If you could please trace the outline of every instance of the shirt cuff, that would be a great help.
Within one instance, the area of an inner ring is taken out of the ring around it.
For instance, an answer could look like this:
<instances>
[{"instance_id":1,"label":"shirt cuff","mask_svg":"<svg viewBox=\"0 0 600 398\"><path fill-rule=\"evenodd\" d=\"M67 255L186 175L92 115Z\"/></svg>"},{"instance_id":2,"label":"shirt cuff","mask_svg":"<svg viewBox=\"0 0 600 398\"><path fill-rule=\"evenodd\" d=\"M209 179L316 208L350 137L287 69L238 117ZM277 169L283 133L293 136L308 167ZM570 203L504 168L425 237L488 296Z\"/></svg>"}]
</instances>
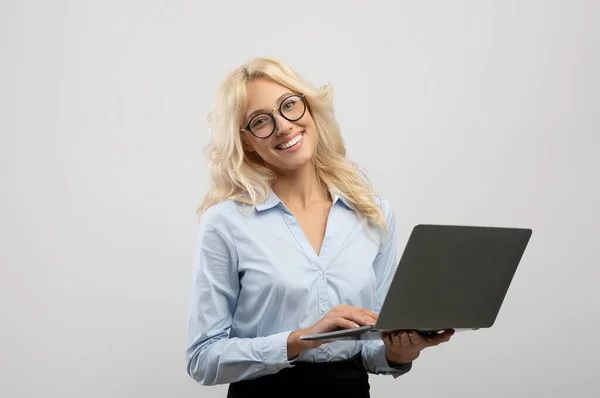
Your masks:
<instances>
[{"instance_id":1,"label":"shirt cuff","mask_svg":"<svg viewBox=\"0 0 600 398\"><path fill-rule=\"evenodd\" d=\"M388 362L386 356L386 346L382 344L377 349L375 355L375 361L377 373L387 375L391 375L396 378L408 372L412 369L412 362L397 365L392 367Z\"/></svg>"},{"instance_id":2,"label":"shirt cuff","mask_svg":"<svg viewBox=\"0 0 600 398\"><path fill-rule=\"evenodd\" d=\"M292 331L286 331L268 336L263 339L262 354L263 362L267 368L273 373L285 368L292 367L296 357L292 359L288 360L287 345L288 338Z\"/></svg>"}]
</instances>

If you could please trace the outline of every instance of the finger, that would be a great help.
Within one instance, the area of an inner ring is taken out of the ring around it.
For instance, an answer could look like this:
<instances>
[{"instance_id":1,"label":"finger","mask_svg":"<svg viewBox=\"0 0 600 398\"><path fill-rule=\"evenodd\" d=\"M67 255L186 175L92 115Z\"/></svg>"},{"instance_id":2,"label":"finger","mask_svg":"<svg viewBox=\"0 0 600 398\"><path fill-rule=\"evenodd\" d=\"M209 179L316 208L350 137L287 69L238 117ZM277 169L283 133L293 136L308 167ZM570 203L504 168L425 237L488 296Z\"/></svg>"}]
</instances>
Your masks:
<instances>
[{"instance_id":1,"label":"finger","mask_svg":"<svg viewBox=\"0 0 600 398\"><path fill-rule=\"evenodd\" d=\"M424 339L422 338L420 334L414 331L412 331L408 333L409 341L410 339L411 344L416 345L424 345L425 343Z\"/></svg>"},{"instance_id":2,"label":"finger","mask_svg":"<svg viewBox=\"0 0 600 398\"><path fill-rule=\"evenodd\" d=\"M373 320L377 320L378 314L374 312L367 309L358 307L342 304L336 306L332 308L332 312L338 312L341 314L359 313L363 315L373 319Z\"/></svg>"},{"instance_id":3,"label":"finger","mask_svg":"<svg viewBox=\"0 0 600 398\"><path fill-rule=\"evenodd\" d=\"M436 346L444 342L448 341L453 333L453 331L446 331L442 333L433 333L429 335L425 336L426 335L423 336L427 346Z\"/></svg>"},{"instance_id":4,"label":"finger","mask_svg":"<svg viewBox=\"0 0 600 398\"><path fill-rule=\"evenodd\" d=\"M374 319L375 320L377 320L379 315L376 313L367 309L361 308L360 307L360 311L364 313L368 316Z\"/></svg>"},{"instance_id":5,"label":"finger","mask_svg":"<svg viewBox=\"0 0 600 398\"><path fill-rule=\"evenodd\" d=\"M371 325L375 324L375 320L371 317L367 315L362 312L354 310L346 313L343 316L347 319L351 320L361 325Z\"/></svg>"},{"instance_id":6,"label":"finger","mask_svg":"<svg viewBox=\"0 0 600 398\"><path fill-rule=\"evenodd\" d=\"M378 314L372 311L363 308L355 307L348 307L348 312L349 310L352 314L356 314L358 316L364 317L369 320L369 322L375 323L378 317Z\"/></svg>"},{"instance_id":7,"label":"finger","mask_svg":"<svg viewBox=\"0 0 600 398\"><path fill-rule=\"evenodd\" d=\"M343 328L355 328L360 326L360 325L353 321L345 318L343 317L337 317L332 319L333 325L331 326L335 326Z\"/></svg>"},{"instance_id":8,"label":"finger","mask_svg":"<svg viewBox=\"0 0 600 398\"><path fill-rule=\"evenodd\" d=\"M439 334L433 333L431 334L423 334L422 336L424 343L425 346L428 347L436 346L440 343L438 339Z\"/></svg>"},{"instance_id":9,"label":"finger","mask_svg":"<svg viewBox=\"0 0 600 398\"><path fill-rule=\"evenodd\" d=\"M391 337L388 333L383 333L382 336L382 340L383 340L385 345L389 347L393 346L393 343Z\"/></svg>"},{"instance_id":10,"label":"finger","mask_svg":"<svg viewBox=\"0 0 600 398\"><path fill-rule=\"evenodd\" d=\"M363 308L351 306L345 304L341 304L336 306L332 308L330 312L332 316L340 316L353 321L361 325L374 325L378 318L378 314L372 311Z\"/></svg>"},{"instance_id":11,"label":"finger","mask_svg":"<svg viewBox=\"0 0 600 398\"><path fill-rule=\"evenodd\" d=\"M393 335L392 340L395 346L401 348L407 348L411 345L408 335L405 331L401 331L397 332L394 332Z\"/></svg>"},{"instance_id":12,"label":"finger","mask_svg":"<svg viewBox=\"0 0 600 398\"><path fill-rule=\"evenodd\" d=\"M439 334L434 337L438 344L441 343L449 341L451 337L454 333L454 330L448 330L440 334Z\"/></svg>"},{"instance_id":13,"label":"finger","mask_svg":"<svg viewBox=\"0 0 600 398\"><path fill-rule=\"evenodd\" d=\"M409 337L407 332L402 332L400 338L401 346L404 348L409 347L411 344Z\"/></svg>"}]
</instances>

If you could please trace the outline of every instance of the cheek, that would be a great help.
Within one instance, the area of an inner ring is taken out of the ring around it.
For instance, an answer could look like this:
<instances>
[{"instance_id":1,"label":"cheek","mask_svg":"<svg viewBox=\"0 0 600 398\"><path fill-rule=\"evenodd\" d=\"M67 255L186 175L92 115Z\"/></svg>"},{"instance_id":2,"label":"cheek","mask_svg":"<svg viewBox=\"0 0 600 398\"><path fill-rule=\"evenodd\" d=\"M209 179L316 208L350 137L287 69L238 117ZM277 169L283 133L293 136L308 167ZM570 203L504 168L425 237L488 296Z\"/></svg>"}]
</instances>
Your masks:
<instances>
[{"instance_id":1,"label":"cheek","mask_svg":"<svg viewBox=\"0 0 600 398\"><path fill-rule=\"evenodd\" d=\"M314 121L312 117L312 115L307 113L300 121L301 123L302 124L307 127L314 128Z\"/></svg>"},{"instance_id":2,"label":"cheek","mask_svg":"<svg viewBox=\"0 0 600 398\"><path fill-rule=\"evenodd\" d=\"M260 152L262 151L261 146L265 145L264 144L263 142L250 134L251 133L245 133L243 141L244 145L243 146L245 150L252 152Z\"/></svg>"},{"instance_id":3,"label":"cheek","mask_svg":"<svg viewBox=\"0 0 600 398\"><path fill-rule=\"evenodd\" d=\"M319 140L317 129L312 121L306 125L305 128L309 133L310 139L313 145L316 145Z\"/></svg>"},{"instance_id":4,"label":"cheek","mask_svg":"<svg viewBox=\"0 0 600 398\"><path fill-rule=\"evenodd\" d=\"M309 117L303 124L305 128L311 132L311 136L312 134L315 138L315 142L316 141L317 131L316 126L313 119L309 115Z\"/></svg>"},{"instance_id":5,"label":"cheek","mask_svg":"<svg viewBox=\"0 0 600 398\"><path fill-rule=\"evenodd\" d=\"M269 156L270 150L270 140L262 140L255 138L257 137L247 138L246 142L245 149L256 154L257 154L263 158Z\"/></svg>"}]
</instances>

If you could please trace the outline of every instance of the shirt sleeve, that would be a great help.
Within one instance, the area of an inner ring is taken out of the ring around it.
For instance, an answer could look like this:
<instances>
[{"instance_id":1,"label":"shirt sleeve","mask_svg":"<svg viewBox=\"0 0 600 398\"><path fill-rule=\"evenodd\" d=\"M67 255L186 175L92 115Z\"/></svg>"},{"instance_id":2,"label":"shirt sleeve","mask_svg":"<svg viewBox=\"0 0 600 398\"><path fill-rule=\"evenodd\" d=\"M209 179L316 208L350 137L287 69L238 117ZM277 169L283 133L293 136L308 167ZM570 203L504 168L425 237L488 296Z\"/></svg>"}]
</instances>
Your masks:
<instances>
[{"instance_id":1,"label":"shirt sleeve","mask_svg":"<svg viewBox=\"0 0 600 398\"><path fill-rule=\"evenodd\" d=\"M293 360L287 359L287 339L291 331L283 332L268 336L252 338L229 338L229 331L235 311L239 289L239 280L237 270L237 256L234 241L228 228L225 216L209 209L200 220L200 225L194 257L193 279L188 320L186 359L187 372L191 378L203 385L225 384L275 373L284 368L293 366Z\"/></svg>"},{"instance_id":2,"label":"shirt sleeve","mask_svg":"<svg viewBox=\"0 0 600 398\"><path fill-rule=\"evenodd\" d=\"M397 239L395 220L395 214L389 202L381 197L381 207L386 220L386 234L381 243L381 249L376 258L373 264L377 285L375 295L374 312L379 313L391 282L397 267L396 239ZM362 358L364 366L370 373L387 375L391 375L396 378L410 371L412 367L412 362L392 367L388 362L385 354L386 348L383 340L367 340L362 343Z\"/></svg>"}]
</instances>

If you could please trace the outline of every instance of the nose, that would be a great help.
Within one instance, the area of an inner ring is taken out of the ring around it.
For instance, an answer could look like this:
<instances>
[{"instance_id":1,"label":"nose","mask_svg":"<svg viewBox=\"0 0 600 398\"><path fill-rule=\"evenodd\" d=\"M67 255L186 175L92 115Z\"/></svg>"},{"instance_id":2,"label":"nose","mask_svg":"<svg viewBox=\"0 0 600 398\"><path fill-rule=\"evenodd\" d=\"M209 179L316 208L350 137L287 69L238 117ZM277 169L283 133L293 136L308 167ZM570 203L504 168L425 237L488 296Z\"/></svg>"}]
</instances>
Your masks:
<instances>
[{"instance_id":1,"label":"nose","mask_svg":"<svg viewBox=\"0 0 600 398\"><path fill-rule=\"evenodd\" d=\"M275 121L276 129L275 133L277 137L278 136L285 134L293 129L293 124L289 121L280 115L282 114L276 111L272 113L272 114Z\"/></svg>"}]
</instances>

